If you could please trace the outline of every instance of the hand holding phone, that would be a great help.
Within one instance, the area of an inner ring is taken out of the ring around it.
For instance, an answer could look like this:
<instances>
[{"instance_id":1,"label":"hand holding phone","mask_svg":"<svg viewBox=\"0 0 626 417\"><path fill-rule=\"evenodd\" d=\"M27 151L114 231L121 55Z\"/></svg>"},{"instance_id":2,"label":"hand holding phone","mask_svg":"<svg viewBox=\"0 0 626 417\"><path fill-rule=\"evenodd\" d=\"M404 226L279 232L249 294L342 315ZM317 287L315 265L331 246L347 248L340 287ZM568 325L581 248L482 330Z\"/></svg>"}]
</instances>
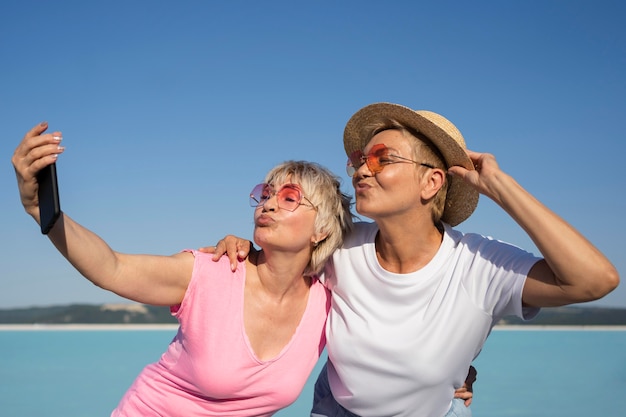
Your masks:
<instances>
[{"instance_id":1,"label":"hand holding phone","mask_svg":"<svg viewBox=\"0 0 626 417\"><path fill-rule=\"evenodd\" d=\"M54 225L61 213L57 177L56 168L56 164L54 163L37 172L38 190L38 195L40 215L41 234L47 234Z\"/></svg>"}]
</instances>

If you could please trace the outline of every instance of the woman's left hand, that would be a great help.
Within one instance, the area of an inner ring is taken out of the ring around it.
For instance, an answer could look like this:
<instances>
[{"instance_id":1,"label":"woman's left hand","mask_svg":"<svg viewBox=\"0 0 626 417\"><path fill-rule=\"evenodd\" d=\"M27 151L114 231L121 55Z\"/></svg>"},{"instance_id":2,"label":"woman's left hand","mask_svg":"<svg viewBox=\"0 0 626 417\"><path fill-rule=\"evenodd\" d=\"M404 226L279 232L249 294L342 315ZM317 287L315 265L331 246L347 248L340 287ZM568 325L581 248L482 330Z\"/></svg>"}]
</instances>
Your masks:
<instances>
[{"instance_id":1,"label":"woman's left hand","mask_svg":"<svg viewBox=\"0 0 626 417\"><path fill-rule=\"evenodd\" d=\"M455 391L454 398L457 398L465 400L464 401L465 406L468 407L471 405L473 397L473 392L469 391L466 386L465 384L464 386L460 388Z\"/></svg>"},{"instance_id":2,"label":"woman's left hand","mask_svg":"<svg viewBox=\"0 0 626 417\"><path fill-rule=\"evenodd\" d=\"M490 198L495 199L497 195L497 183L499 175L502 172L496 160L494 155L487 153L480 153L468 150L467 153L471 160L474 166L475 170L469 170L460 166L453 166L449 168L448 172L453 175L461 178L466 182L473 186L480 193L485 195Z\"/></svg>"}]
</instances>

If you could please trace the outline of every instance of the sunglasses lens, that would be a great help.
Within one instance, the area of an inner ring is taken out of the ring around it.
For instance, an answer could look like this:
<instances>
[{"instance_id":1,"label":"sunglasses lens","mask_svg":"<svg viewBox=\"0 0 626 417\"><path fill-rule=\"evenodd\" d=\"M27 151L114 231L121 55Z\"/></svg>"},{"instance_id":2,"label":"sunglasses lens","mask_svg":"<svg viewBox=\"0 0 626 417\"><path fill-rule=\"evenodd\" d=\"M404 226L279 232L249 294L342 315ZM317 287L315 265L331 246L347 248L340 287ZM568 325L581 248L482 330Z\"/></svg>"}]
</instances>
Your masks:
<instances>
[{"instance_id":1,"label":"sunglasses lens","mask_svg":"<svg viewBox=\"0 0 626 417\"><path fill-rule=\"evenodd\" d=\"M362 162L363 157L363 153L360 151L355 151L350 154L348 162L350 164L357 169L362 165L363 161Z\"/></svg>"},{"instance_id":2,"label":"sunglasses lens","mask_svg":"<svg viewBox=\"0 0 626 417\"><path fill-rule=\"evenodd\" d=\"M267 184L257 184L250 193L249 202L251 207L256 207L263 204L271 195L269 187Z\"/></svg>"},{"instance_id":3,"label":"sunglasses lens","mask_svg":"<svg viewBox=\"0 0 626 417\"><path fill-rule=\"evenodd\" d=\"M357 169L354 166L350 160L348 160L346 167L347 176L352 177L356 174Z\"/></svg>"},{"instance_id":4,"label":"sunglasses lens","mask_svg":"<svg viewBox=\"0 0 626 417\"><path fill-rule=\"evenodd\" d=\"M277 192L275 192L272 186L268 184L259 184L254 187L249 196L249 202L251 207L256 207L264 205L275 193L277 196L278 207L290 211L294 211L300 204L302 197L302 195L299 189L290 185L286 185Z\"/></svg>"},{"instance_id":5,"label":"sunglasses lens","mask_svg":"<svg viewBox=\"0 0 626 417\"><path fill-rule=\"evenodd\" d=\"M385 165L381 162L387 159L388 153L388 148L383 144L378 144L373 146L367 156L367 163L368 167L372 173L380 173L383 169Z\"/></svg>"},{"instance_id":6,"label":"sunglasses lens","mask_svg":"<svg viewBox=\"0 0 626 417\"><path fill-rule=\"evenodd\" d=\"M289 211L293 211L299 206L301 199L301 195L300 191L296 188L291 186L285 186L277 193L278 199L279 207Z\"/></svg>"},{"instance_id":7,"label":"sunglasses lens","mask_svg":"<svg viewBox=\"0 0 626 417\"><path fill-rule=\"evenodd\" d=\"M367 157L367 165L370 171L375 174L381 172L383 168L380 161L380 157L378 155L370 154Z\"/></svg>"},{"instance_id":8,"label":"sunglasses lens","mask_svg":"<svg viewBox=\"0 0 626 417\"><path fill-rule=\"evenodd\" d=\"M364 162L363 153L360 151L355 151L351 153L347 162L346 169L347 174L351 177L355 175L357 171Z\"/></svg>"},{"instance_id":9,"label":"sunglasses lens","mask_svg":"<svg viewBox=\"0 0 626 417\"><path fill-rule=\"evenodd\" d=\"M350 177L354 176L363 163L364 162L366 163L369 170L374 174L380 173L383 169L385 164L384 162L387 158L388 154L388 148L383 144L377 144L372 147L369 153L365 155L360 151L355 151L350 156L346 168L346 172Z\"/></svg>"}]
</instances>

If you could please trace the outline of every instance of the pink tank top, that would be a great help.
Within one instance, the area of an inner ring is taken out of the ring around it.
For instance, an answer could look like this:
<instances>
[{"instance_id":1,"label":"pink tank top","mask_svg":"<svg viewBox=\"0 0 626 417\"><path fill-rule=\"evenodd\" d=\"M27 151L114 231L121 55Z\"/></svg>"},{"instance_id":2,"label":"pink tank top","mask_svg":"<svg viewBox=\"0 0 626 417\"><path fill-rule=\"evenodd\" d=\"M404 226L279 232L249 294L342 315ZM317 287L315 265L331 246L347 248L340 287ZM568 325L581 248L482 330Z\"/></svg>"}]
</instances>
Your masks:
<instances>
[{"instance_id":1,"label":"pink tank top","mask_svg":"<svg viewBox=\"0 0 626 417\"><path fill-rule=\"evenodd\" d=\"M262 361L256 357L246 336L243 321L243 300L245 277L245 263L240 263L234 273L230 270L229 261L225 256L218 262L213 262L210 255L194 251L195 263L191 280L181 305L171 308L172 314L179 319L180 326L177 334L159 361L145 367L111 415L116 416L268 416L287 406L296 400L325 345L325 323L330 305L329 292L316 279L311 287L307 306L300 323L290 341L274 359Z\"/></svg>"}]
</instances>

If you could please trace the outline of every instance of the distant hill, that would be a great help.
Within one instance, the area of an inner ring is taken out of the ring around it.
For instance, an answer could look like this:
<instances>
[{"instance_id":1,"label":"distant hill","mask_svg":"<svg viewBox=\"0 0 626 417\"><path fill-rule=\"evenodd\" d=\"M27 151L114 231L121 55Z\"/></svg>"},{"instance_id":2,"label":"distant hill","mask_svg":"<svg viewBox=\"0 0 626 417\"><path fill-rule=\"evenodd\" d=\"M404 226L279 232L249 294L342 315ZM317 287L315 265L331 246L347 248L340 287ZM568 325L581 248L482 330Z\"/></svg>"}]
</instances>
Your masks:
<instances>
[{"instance_id":1,"label":"distant hill","mask_svg":"<svg viewBox=\"0 0 626 417\"><path fill-rule=\"evenodd\" d=\"M548 308L542 309L534 319L526 322L516 317L507 317L499 322L500 325L584 325L588 326L591 325L626 325L626 309L611 308L587 307L569 306L568 307Z\"/></svg>"},{"instance_id":2,"label":"distant hill","mask_svg":"<svg viewBox=\"0 0 626 417\"><path fill-rule=\"evenodd\" d=\"M71 305L9 309L0 309L0 324L167 324L178 323L171 315L168 307L157 307L140 304L105 304L99 305L73 304Z\"/></svg>"},{"instance_id":3,"label":"distant hill","mask_svg":"<svg viewBox=\"0 0 626 417\"><path fill-rule=\"evenodd\" d=\"M176 324L177 320L171 316L168 307L157 307L140 304L105 304L99 305L73 304L58 306L22 308L14 309L0 309L0 324ZM558 325L562 326L573 325L582 326L603 325L607 326L616 325L626 325L626 309L589 307L569 306L570 307L550 308L542 309L538 316L533 320L526 322L514 317L508 317L500 321L497 325Z\"/></svg>"}]
</instances>

